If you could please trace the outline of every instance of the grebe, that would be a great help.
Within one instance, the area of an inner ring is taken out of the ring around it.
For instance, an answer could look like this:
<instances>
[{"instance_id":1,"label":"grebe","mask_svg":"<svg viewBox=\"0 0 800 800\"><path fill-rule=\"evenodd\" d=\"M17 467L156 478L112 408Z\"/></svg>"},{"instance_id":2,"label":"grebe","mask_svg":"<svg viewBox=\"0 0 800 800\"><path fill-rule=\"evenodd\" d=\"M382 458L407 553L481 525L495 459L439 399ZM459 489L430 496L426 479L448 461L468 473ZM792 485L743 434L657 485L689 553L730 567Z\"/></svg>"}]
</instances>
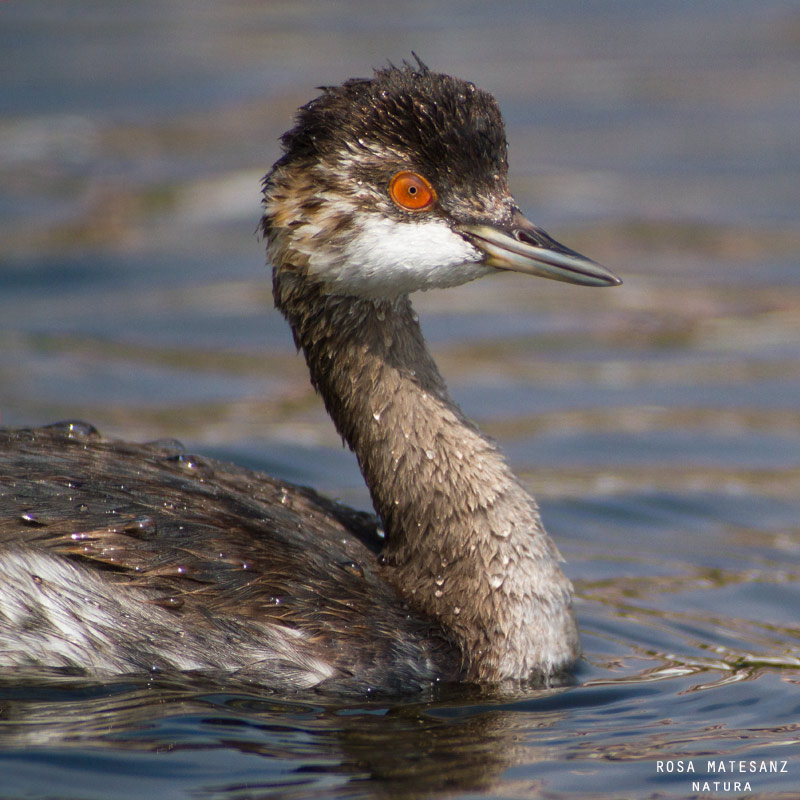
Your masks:
<instances>
[{"instance_id":1,"label":"grebe","mask_svg":"<svg viewBox=\"0 0 800 800\"><path fill-rule=\"evenodd\" d=\"M155 670L222 670L276 688L410 691L439 680L476 682L545 681L569 668L580 654L569 581L559 568L561 557L542 526L535 501L520 484L498 450L455 405L426 347L408 295L415 291L460 284L505 269L595 287L621 283L610 271L566 248L524 218L507 187L506 135L495 99L473 85L416 64L377 70L373 76L330 88L298 111L295 127L282 136L283 154L263 182L263 221L277 307L287 319L336 428L356 454L380 522L301 488L234 466L186 455L170 442L139 445L105 439L84 422L1 432L0 449L0 666L66 667L97 675Z\"/></svg>"}]
</instances>

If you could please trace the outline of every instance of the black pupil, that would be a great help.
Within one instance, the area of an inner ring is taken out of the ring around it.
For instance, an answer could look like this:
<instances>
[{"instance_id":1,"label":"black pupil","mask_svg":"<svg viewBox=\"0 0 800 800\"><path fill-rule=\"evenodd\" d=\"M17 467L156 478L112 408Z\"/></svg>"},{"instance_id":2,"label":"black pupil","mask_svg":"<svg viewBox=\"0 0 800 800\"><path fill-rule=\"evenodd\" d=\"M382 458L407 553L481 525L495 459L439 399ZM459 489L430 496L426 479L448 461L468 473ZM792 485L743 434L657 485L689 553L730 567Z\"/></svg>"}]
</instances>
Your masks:
<instances>
[{"instance_id":1,"label":"black pupil","mask_svg":"<svg viewBox=\"0 0 800 800\"><path fill-rule=\"evenodd\" d=\"M412 185L408 187L408 193L413 196L417 193L417 187L413 185Z\"/></svg>"}]
</instances>

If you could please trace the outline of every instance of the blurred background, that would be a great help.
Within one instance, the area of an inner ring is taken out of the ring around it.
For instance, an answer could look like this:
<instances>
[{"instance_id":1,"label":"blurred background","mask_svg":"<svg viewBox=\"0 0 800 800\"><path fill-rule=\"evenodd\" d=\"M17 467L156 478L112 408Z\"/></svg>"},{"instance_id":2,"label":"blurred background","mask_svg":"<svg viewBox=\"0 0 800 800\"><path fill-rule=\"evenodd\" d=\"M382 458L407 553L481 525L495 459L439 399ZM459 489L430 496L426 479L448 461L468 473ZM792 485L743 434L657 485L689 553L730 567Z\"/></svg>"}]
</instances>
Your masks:
<instances>
[{"instance_id":1,"label":"blurred background","mask_svg":"<svg viewBox=\"0 0 800 800\"><path fill-rule=\"evenodd\" d=\"M576 585L585 657L575 688L505 701L459 696L436 706L328 711L319 697L309 706L195 686L170 693L161 687L3 688L0 697L0 763L7 797L162 797L429 797L440 791L509 797L599 797L616 786L625 797L697 797L685 776L658 774L658 758L790 758L789 773L752 778L760 798L796 794L800 579L800 7L795 0L540 0L526 1L140 0L0 1L0 418L16 427L81 417L112 437L146 440L175 436L195 451L273 472L367 509L370 502L352 456L342 445L312 389L283 319L272 309L270 277L258 236L260 181L279 154L278 138L317 89L418 54L432 68L468 79L495 94L506 118L513 192L529 217L558 239L618 272L625 285L597 291L511 274L414 298L425 332L456 399L501 446L535 495Z\"/></svg>"},{"instance_id":2,"label":"blurred background","mask_svg":"<svg viewBox=\"0 0 800 800\"><path fill-rule=\"evenodd\" d=\"M800 362L797 345L800 331L800 11L794 2L435 2L156 2L12 2L0 5L0 417L15 427L79 416L109 435L141 440L175 435L193 447L257 463L365 504L359 477L313 394L286 326L271 306L270 279L258 235L260 180L279 154L277 139L320 84L335 83L418 53L432 68L472 80L498 97L509 131L512 188L527 215L558 238L616 270L626 282L618 291L591 291L518 276L500 276L452 291L417 296L425 331L460 403L510 451L518 469L540 470L541 491L562 491L566 478L632 483L714 485L743 478L772 484L770 491L798 493Z\"/></svg>"}]
</instances>

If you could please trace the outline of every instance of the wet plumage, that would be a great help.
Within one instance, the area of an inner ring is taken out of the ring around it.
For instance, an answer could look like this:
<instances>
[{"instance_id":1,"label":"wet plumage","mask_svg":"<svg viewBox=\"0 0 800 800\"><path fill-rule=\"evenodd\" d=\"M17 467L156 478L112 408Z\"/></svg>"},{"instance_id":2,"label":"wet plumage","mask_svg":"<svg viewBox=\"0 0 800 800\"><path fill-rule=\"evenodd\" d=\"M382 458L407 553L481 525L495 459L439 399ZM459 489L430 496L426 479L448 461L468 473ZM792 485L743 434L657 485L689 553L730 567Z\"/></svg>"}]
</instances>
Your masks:
<instances>
[{"instance_id":1,"label":"wet plumage","mask_svg":"<svg viewBox=\"0 0 800 800\"><path fill-rule=\"evenodd\" d=\"M191 458L163 447L107 441L82 424L4 433L0 439L0 562L0 664L63 666L100 673L163 669L224 670L277 687L412 690L435 680L545 680L569 667L579 653L569 582L559 567L560 555L542 527L537 509L496 448L455 405L427 349L408 295L415 291L461 283L503 269L596 286L619 283L608 271L562 246L525 220L507 188L506 141L495 99L470 84L418 65L378 71L374 77L331 88L299 111L296 126L283 137L284 152L264 181L264 224L276 305L287 319L333 422L358 459L386 538L377 535L377 520L327 501L313 493L240 468Z\"/></svg>"}]
</instances>

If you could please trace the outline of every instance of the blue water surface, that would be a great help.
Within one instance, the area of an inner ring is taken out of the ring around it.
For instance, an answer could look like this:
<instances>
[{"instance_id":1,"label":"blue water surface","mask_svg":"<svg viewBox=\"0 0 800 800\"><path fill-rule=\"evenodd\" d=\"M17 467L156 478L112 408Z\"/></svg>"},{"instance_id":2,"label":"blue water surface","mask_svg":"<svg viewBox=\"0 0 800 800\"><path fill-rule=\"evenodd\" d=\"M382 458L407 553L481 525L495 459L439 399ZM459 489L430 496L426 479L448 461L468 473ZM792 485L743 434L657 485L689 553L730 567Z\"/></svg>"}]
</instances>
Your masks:
<instances>
[{"instance_id":1,"label":"blue water surface","mask_svg":"<svg viewBox=\"0 0 800 800\"><path fill-rule=\"evenodd\" d=\"M615 269L626 281L619 289L598 292L508 275L415 299L426 335L458 402L499 444L539 504L575 583L584 657L570 686L502 692L445 686L413 698L282 695L231 678L157 675L98 682L72 675L0 675L0 796L11 798L576 798L795 797L800 783L800 407L800 104L800 10L795 2L440 2L142 2L123 4L7 0L0 5L0 413L3 425L33 425L84 417L110 436L139 440L178 436L192 450L278 474L368 510L369 498L351 454L344 449L313 392L284 322L274 310L258 227L261 178L279 154L278 138L316 88L419 54L433 68L471 79L497 96L506 118L513 192L527 213L560 239Z\"/></svg>"}]
</instances>

